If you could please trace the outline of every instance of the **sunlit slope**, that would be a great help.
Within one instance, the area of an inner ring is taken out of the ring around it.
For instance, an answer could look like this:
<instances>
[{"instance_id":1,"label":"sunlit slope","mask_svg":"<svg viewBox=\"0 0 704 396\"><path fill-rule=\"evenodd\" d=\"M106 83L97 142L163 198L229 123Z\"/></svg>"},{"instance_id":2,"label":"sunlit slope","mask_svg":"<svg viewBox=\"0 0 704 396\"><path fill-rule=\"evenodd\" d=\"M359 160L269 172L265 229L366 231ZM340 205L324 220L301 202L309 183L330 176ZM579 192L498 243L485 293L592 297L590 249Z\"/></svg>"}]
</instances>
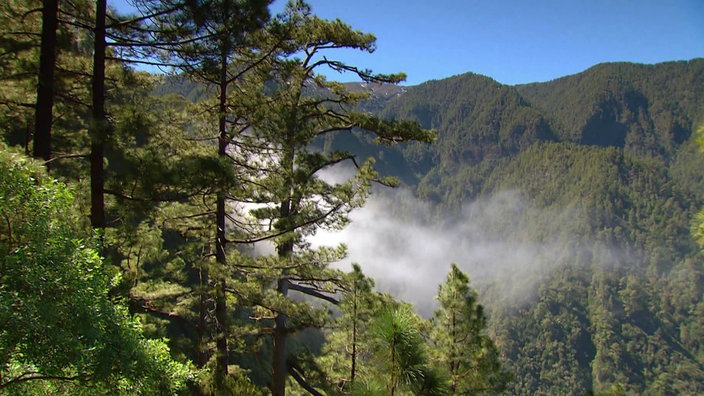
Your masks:
<instances>
[{"instance_id":1,"label":"sunlit slope","mask_svg":"<svg viewBox=\"0 0 704 396\"><path fill-rule=\"evenodd\" d=\"M410 118L438 131L436 143L429 147L409 145L401 149L409 164L423 164L418 191L423 196L445 205L456 206L479 193L483 180L491 170L535 142L558 141L594 146L619 148L637 155L651 157L669 163L691 135L693 129L704 121L704 58L686 62L674 62L651 65L620 63L598 65L582 73L548 82L517 86L506 86L488 78L470 73L409 88L405 93L391 101L383 110L384 116Z\"/></svg>"},{"instance_id":2,"label":"sunlit slope","mask_svg":"<svg viewBox=\"0 0 704 396\"><path fill-rule=\"evenodd\" d=\"M693 130L704 121L704 60L653 65L606 64L552 82L513 87L504 86L484 77L469 74L414 87L384 108L387 116L411 117L438 131L438 142L428 148L406 147L402 152L410 162L422 157L426 168L416 188L418 195L439 205L449 217L475 202L499 196L507 190L522 198L519 210L502 214L511 218L512 230L505 218L484 224L485 232L500 235L520 249L527 235L532 245L563 253L538 256L553 263L532 262L536 270L524 270L521 277L535 279L535 291L519 301L507 294L505 284L486 285L484 299L492 314L492 328L508 361L516 374L513 391L519 394L581 394L622 389L639 394L697 393L704 380L704 302L704 273L701 252L689 234L693 215L704 203L703 158L693 143Z\"/></svg>"},{"instance_id":3,"label":"sunlit slope","mask_svg":"<svg viewBox=\"0 0 704 396\"><path fill-rule=\"evenodd\" d=\"M506 189L519 190L530 204L544 209L519 223L537 240L547 245L560 244L565 254L558 257L559 263L551 263L551 273L525 272L540 278L535 297L524 301L507 300L488 286L486 298L494 310L493 325L503 350L516 373L515 391L522 394L549 393L582 394L590 390L605 391L617 386L639 394L660 394L671 391L682 394L697 393L704 377L702 340L704 320L702 256L689 231L692 217L702 203L702 186L685 185L672 176L686 168L704 169L704 161L685 152L674 158L670 166L651 158L637 156L621 149L578 145L571 143L544 143L532 147L493 171L485 186L486 193ZM556 211L570 216L552 217Z\"/></svg>"}]
</instances>

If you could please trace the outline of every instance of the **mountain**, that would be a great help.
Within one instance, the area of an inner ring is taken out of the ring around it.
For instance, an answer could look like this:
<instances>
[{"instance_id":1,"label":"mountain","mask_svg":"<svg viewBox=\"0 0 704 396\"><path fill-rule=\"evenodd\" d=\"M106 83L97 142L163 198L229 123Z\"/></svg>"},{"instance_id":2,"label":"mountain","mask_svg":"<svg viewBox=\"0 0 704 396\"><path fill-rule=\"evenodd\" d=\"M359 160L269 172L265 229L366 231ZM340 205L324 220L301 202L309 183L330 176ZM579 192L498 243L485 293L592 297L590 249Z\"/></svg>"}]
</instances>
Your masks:
<instances>
[{"instance_id":1,"label":"mountain","mask_svg":"<svg viewBox=\"0 0 704 396\"><path fill-rule=\"evenodd\" d=\"M479 191L475 181L468 173L486 173L485 167L516 154L537 141L575 142L582 145L611 146L649 156L658 156L668 161L688 138L696 121L701 122L702 112L701 99L704 95L704 58L686 62L674 62L655 65L641 65L624 63L602 64L576 75L565 77L549 82L507 87L487 77L470 73L442 80L432 81L413 87L389 103L382 111L385 116L416 119L424 126L438 130L438 140L427 150L413 146L404 148L404 155L410 163L424 162L429 165L420 171L424 176L418 193L439 202L445 200L438 197L455 196L462 199ZM469 191L458 191L459 185L469 187Z\"/></svg>"},{"instance_id":2,"label":"mountain","mask_svg":"<svg viewBox=\"0 0 704 396\"><path fill-rule=\"evenodd\" d=\"M361 156L374 156L380 173L397 175L416 196L431 204L432 214L403 210L401 202L393 212L400 222L418 217L457 233L458 244L471 244L478 228L485 239L476 242L496 245L511 255L486 248L497 255L478 259L468 254L461 266L486 269L471 275L490 317L490 330L514 379L507 393L531 395L640 394L703 394L704 388L704 258L690 231L695 215L704 205L704 156L694 141L694 131L704 123L704 59L647 65L627 63L601 63L581 73L542 83L508 86L481 75L470 73L408 87L346 83L349 90L367 90L371 96L359 108L391 118L413 119L438 132L434 144L404 144L390 147L377 145L362 134L330 134L319 144L322 149L343 149ZM178 91L190 98L202 94L199 87L168 81L159 93ZM493 202L509 195L514 203L491 212L475 202ZM472 206L488 213L478 216Z\"/></svg>"},{"instance_id":3,"label":"mountain","mask_svg":"<svg viewBox=\"0 0 704 396\"><path fill-rule=\"evenodd\" d=\"M670 156L675 148L689 137L693 120L701 114L701 98L704 93L702 59L688 62L674 62L651 65L622 63L600 64L578 75L561 78L547 83L518 86L519 93L553 120L556 131L562 139L588 144L617 146L633 151Z\"/></svg>"},{"instance_id":4,"label":"mountain","mask_svg":"<svg viewBox=\"0 0 704 396\"><path fill-rule=\"evenodd\" d=\"M533 245L560 253L541 258L552 262L529 273L538 279L535 293L521 302L505 297L505 287L488 284L482 286L482 295L490 316L492 333L515 376L510 394L567 394L610 393L643 394L695 394L704 392L704 263L700 247L693 241L690 231L694 214L704 205L704 157L693 142L693 131L704 122L704 59L651 65L611 63L597 65L583 72L544 83L507 86L483 76L470 73L406 88L384 102L378 111L386 117L409 118L437 131L437 141L431 145L412 144L380 150L359 139L333 140L329 143L375 155L383 171L400 174L418 196L435 204L439 217L452 217L460 222L473 220L461 209L477 199L488 199L504 191L515 191L532 210L518 210L486 227L505 242L525 243L527 237Z\"/></svg>"}]
</instances>

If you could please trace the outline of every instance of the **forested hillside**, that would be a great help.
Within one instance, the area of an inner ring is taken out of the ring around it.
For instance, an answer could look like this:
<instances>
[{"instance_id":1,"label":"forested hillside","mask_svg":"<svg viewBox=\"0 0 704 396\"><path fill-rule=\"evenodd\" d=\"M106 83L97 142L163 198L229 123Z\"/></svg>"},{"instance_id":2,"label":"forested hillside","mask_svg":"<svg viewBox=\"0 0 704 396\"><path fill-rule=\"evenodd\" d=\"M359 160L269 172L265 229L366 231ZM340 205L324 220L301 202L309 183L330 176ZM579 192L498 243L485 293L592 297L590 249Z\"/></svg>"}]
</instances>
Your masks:
<instances>
[{"instance_id":1,"label":"forested hillside","mask_svg":"<svg viewBox=\"0 0 704 396\"><path fill-rule=\"evenodd\" d=\"M430 146L413 143L381 148L360 134L327 136L323 149L343 148L362 156L375 156L380 172L397 175L421 200L431 203L432 213L394 210L389 213L397 218L422 217L434 229L452 218L452 230L471 229L455 224L478 220L464 209L478 201L489 202L507 192L521 204L497 212L512 219L481 220L484 234L505 244L540 246L547 252L524 262L537 268L518 272L529 280L493 278L473 277L473 282L481 286L480 297L490 314L490 329L515 379L510 385L511 394L584 394L590 392L622 392L637 394L696 393L704 380L702 344L702 256L691 234L694 216L704 201L704 159L695 142L694 131L704 120L704 59L649 65L621 63L598 65L579 74L544 83L506 87L486 77L470 73L393 92L374 93L360 108L391 118L408 118L437 131L436 141ZM476 263L470 258L460 264L469 272L485 273L486 262ZM530 296L518 302L514 295ZM526 292L525 284L538 285ZM464 238L477 237L471 231Z\"/></svg>"},{"instance_id":2,"label":"forested hillside","mask_svg":"<svg viewBox=\"0 0 704 396\"><path fill-rule=\"evenodd\" d=\"M0 4L0 374L0 394L391 395L492 394L704 394L704 153L704 59L649 65L606 63L550 82L511 86L471 73L404 88L402 74L380 74L335 60L333 48L373 52L376 38L339 21L320 20L306 3L293 0L280 14L270 15L270 1L134 1L138 13L122 16L104 0L13 0ZM326 68L353 74L356 83L331 82L320 71ZM341 244L319 244L328 235L348 229ZM360 242L367 245L351 266L344 261ZM138 65L158 66L170 74L147 74ZM373 280L376 265L387 270ZM401 193L385 195L400 184Z\"/></svg>"},{"instance_id":3,"label":"forested hillside","mask_svg":"<svg viewBox=\"0 0 704 396\"><path fill-rule=\"evenodd\" d=\"M0 393L14 395L39 394L193 394L197 395L268 394L443 394L449 391L502 391L509 378L486 331L486 316L466 275L454 266L439 292L444 294L433 321L419 316L409 304L377 291L358 265L345 272L331 265L346 256L345 245L313 247L308 239L319 231L345 228L350 212L364 205L373 184L393 186L398 180L378 175L372 158L359 157L346 150L321 150L320 144L328 134L366 134L386 146L409 141L431 143L434 133L409 120L380 118L356 106L373 91L391 97L403 89L388 87L403 81L403 74L380 74L335 60L328 52L341 47L372 53L376 38L339 21L320 20L306 3L292 0L278 15L269 14L270 1L134 1L134 15L120 15L104 1L59 0L33 1L17 0L0 4L0 132ZM362 88L326 80L319 69L347 70L368 85ZM352 170L342 181L325 179L323 172L344 163ZM135 70L134 65L158 66L175 73L174 79ZM472 340L458 347L458 338Z\"/></svg>"},{"instance_id":4,"label":"forested hillside","mask_svg":"<svg viewBox=\"0 0 704 396\"><path fill-rule=\"evenodd\" d=\"M654 65L600 64L582 73L549 82L507 87L482 76L468 74L414 86L383 109L383 115L408 117L437 130L437 141L426 151L412 144L400 149L410 168L418 174L419 183L413 187L419 196L436 203L441 218L457 212L477 199L488 199L508 190L520 196L528 210L518 209L507 215L515 217L506 228L507 219L495 221L495 238L525 244L520 239L530 234L531 242L560 252L542 258L552 263L535 263L536 271L525 271L540 280L533 296L520 302L506 297L503 285L485 285L480 294L490 313L490 325L502 353L516 377L510 393L525 394L579 394L616 391L635 394L696 394L704 381L702 297L704 283L701 252L690 234L694 216L704 201L703 160L694 142L694 130L704 122L704 59Z\"/></svg>"}]
</instances>

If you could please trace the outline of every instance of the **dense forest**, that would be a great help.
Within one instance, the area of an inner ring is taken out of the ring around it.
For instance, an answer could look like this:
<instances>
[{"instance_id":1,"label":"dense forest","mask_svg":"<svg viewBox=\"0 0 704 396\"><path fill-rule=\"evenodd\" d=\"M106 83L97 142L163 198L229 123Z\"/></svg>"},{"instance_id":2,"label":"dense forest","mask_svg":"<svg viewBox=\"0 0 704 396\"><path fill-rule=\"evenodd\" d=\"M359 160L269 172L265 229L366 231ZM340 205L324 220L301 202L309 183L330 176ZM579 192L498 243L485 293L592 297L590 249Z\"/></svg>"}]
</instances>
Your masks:
<instances>
[{"instance_id":1,"label":"dense forest","mask_svg":"<svg viewBox=\"0 0 704 396\"><path fill-rule=\"evenodd\" d=\"M135 14L121 15L105 0L9 0L0 5L0 394L389 395L493 394L695 394L704 392L704 211L704 153L704 59L649 65L603 63L583 72L544 83L507 86L471 73L409 87L401 86L404 74L380 74L335 60L335 48L375 51L375 37L337 20L322 20L304 2L294 1L274 16L268 0L134 0ZM355 83L331 82L320 72L326 68L353 74ZM343 235L341 244L320 244L323 235Z\"/></svg>"},{"instance_id":2,"label":"dense forest","mask_svg":"<svg viewBox=\"0 0 704 396\"><path fill-rule=\"evenodd\" d=\"M650 65L619 63L598 65L579 74L541 83L507 87L481 75L467 74L414 86L388 102L380 112L386 117L405 117L437 131L437 140L429 147L411 143L394 148L395 154L383 153L389 169L401 169L415 195L433 203L422 211L436 232L442 232L467 259L461 263L478 285L480 300L488 310L490 331L513 377L509 394L582 394L591 393L660 394L700 394L704 374L702 362L702 256L692 232L702 220L696 217L704 199L703 160L697 141L704 118L704 59ZM488 256L464 247L473 237L486 246L496 245Z\"/></svg>"}]
</instances>

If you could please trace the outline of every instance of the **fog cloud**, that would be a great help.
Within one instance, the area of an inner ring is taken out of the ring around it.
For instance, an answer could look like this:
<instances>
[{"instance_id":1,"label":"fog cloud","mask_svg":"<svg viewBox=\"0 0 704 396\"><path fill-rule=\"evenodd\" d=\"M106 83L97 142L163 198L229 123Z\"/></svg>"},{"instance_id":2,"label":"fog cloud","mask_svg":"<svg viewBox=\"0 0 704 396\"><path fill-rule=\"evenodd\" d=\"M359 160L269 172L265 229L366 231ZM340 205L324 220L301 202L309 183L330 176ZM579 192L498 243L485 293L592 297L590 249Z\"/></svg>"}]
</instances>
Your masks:
<instances>
[{"instance_id":1,"label":"fog cloud","mask_svg":"<svg viewBox=\"0 0 704 396\"><path fill-rule=\"evenodd\" d=\"M413 303L421 314L428 315L436 306L434 299L439 284L444 281L451 263L457 263L460 268L470 275L472 287L511 299L513 303L528 302L534 298L539 282L556 269L570 262L590 248L579 244L572 232L564 225L574 214L567 210L548 210L531 207L520 191L506 191L466 204L460 212L450 218L438 218L427 204L413 197L409 191L403 189L385 190L373 195L364 207L352 212L350 225L339 232L319 232L312 240L313 246L343 243L347 245L349 254L347 259L337 264L339 268L349 270L351 263L358 263L367 275L375 279L378 290L391 293L398 298Z\"/></svg>"}]
</instances>

